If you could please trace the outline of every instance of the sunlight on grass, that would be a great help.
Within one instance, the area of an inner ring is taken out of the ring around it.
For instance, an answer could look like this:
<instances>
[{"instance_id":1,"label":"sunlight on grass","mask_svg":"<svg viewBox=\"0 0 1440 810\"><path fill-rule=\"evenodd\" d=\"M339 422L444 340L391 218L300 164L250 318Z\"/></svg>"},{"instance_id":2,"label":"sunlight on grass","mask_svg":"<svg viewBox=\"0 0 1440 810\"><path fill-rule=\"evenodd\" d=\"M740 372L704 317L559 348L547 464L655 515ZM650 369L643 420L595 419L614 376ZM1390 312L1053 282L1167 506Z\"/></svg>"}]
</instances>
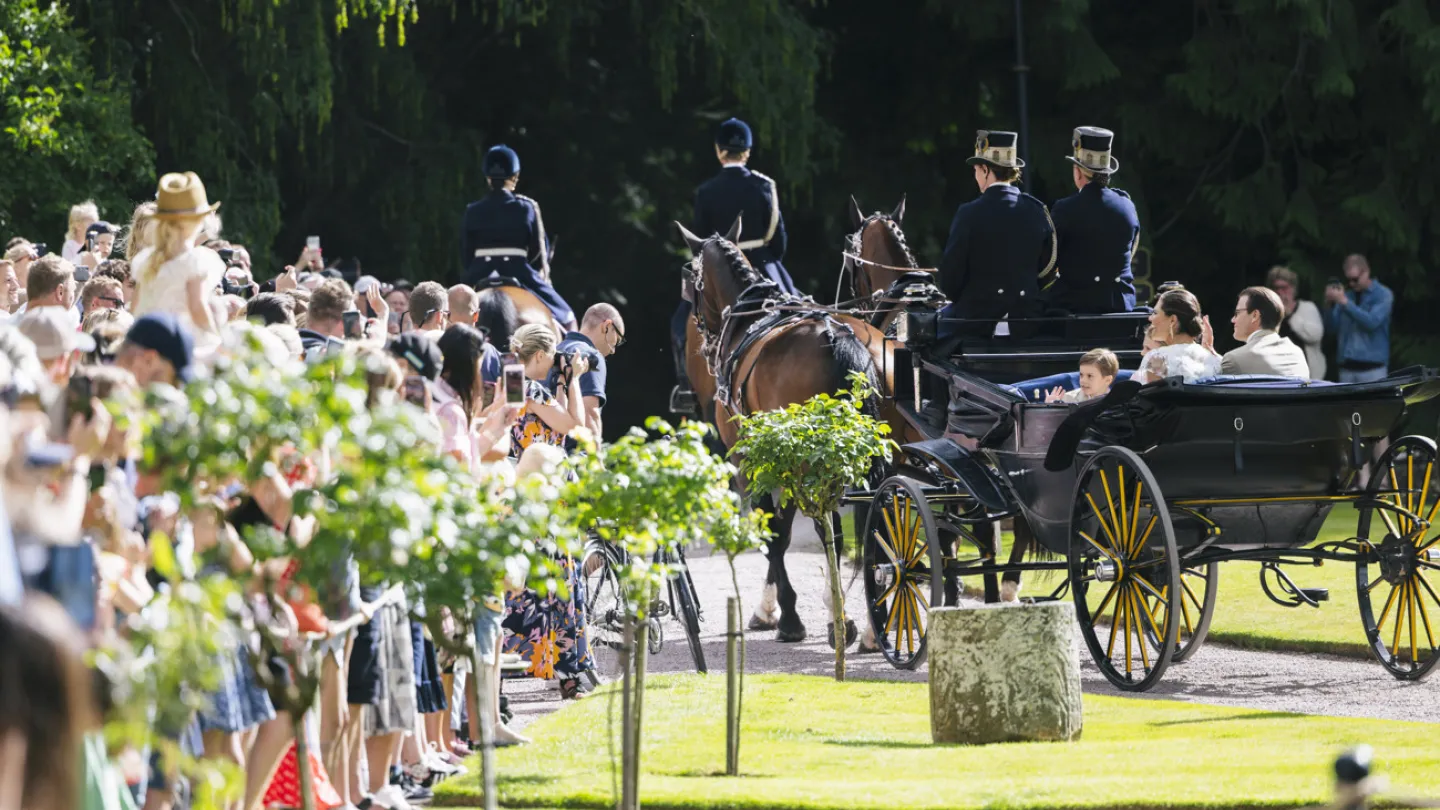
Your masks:
<instances>
[{"instance_id":1,"label":"sunlight on grass","mask_svg":"<svg viewBox=\"0 0 1440 810\"><path fill-rule=\"evenodd\" d=\"M647 693L642 800L650 808L905 808L1293 807L1330 800L1330 762L1346 747L1364 741L1375 746L1378 765L1396 787L1440 785L1440 725L1317 717L1161 701L1085 696L1085 730L1079 742L965 747L930 744L927 685L868 682L837 683L820 677L766 675L748 679L741 778L724 778L724 678L683 675L656 678ZM612 774L606 736L609 695L605 691L540 721L530 728L535 745L498 752L501 802L510 807L613 807ZM478 761L472 760L471 775L443 783L437 791L437 807L478 804Z\"/></svg>"}]
</instances>

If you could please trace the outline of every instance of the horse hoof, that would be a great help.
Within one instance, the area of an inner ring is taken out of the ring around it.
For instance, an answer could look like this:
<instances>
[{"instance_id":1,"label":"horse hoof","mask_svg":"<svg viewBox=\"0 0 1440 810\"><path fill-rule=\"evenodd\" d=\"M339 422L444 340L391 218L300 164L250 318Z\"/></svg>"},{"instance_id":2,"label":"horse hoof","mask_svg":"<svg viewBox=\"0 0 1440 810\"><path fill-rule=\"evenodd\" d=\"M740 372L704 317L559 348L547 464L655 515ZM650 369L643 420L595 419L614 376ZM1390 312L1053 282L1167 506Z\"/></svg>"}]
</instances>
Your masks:
<instances>
[{"instance_id":1,"label":"horse hoof","mask_svg":"<svg viewBox=\"0 0 1440 810\"><path fill-rule=\"evenodd\" d=\"M1019 582L1002 581L1001 601L1011 603L1017 602L1019 598L1020 586Z\"/></svg>"},{"instance_id":2,"label":"horse hoof","mask_svg":"<svg viewBox=\"0 0 1440 810\"><path fill-rule=\"evenodd\" d=\"M846 641L845 645L847 648L854 643L858 634L856 625L853 620L847 620L845 625L846 635ZM827 641L832 650L835 648L834 624L833 623L828 626Z\"/></svg>"},{"instance_id":3,"label":"horse hoof","mask_svg":"<svg viewBox=\"0 0 1440 810\"><path fill-rule=\"evenodd\" d=\"M802 625L797 628L780 628L777 632L776 641L782 643L797 643L806 640L806 633L805 629Z\"/></svg>"},{"instance_id":4,"label":"horse hoof","mask_svg":"<svg viewBox=\"0 0 1440 810\"><path fill-rule=\"evenodd\" d=\"M857 648L855 652L856 655L865 655L878 654L881 652L881 648L876 644L867 644L863 641Z\"/></svg>"},{"instance_id":5,"label":"horse hoof","mask_svg":"<svg viewBox=\"0 0 1440 810\"><path fill-rule=\"evenodd\" d=\"M765 620L757 616L752 616L747 626L750 631L769 631L777 629L778 624L778 620Z\"/></svg>"}]
</instances>

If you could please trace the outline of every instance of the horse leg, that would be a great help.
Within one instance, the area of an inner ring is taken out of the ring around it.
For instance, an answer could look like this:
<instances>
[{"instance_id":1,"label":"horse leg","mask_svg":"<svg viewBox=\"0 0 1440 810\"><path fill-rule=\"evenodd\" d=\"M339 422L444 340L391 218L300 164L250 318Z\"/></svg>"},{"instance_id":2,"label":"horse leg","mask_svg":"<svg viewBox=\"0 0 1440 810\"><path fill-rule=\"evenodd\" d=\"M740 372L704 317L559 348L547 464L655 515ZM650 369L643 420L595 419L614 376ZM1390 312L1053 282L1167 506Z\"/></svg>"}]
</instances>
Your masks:
<instances>
[{"instance_id":1,"label":"horse leg","mask_svg":"<svg viewBox=\"0 0 1440 810\"><path fill-rule=\"evenodd\" d=\"M846 559L844 555L844 536L841 518L838 511L831 514L830 520L835 549L836 563L842 578L842 587ZM838 610L843 613L843 606L835 606L828 571L825 586L822 590L824 604L829 616L829 624L827 634L828 642L833 650L835 646L835 638L834 625ZM847 647L854 642L857 635L857 624L846 616L844 625L846 637L845 646ZM814 521L817 534L823 538L824 525L819 521Z\"/></svg>"},{"instance_id":2,"label":"horse leg","mask_svg":"<svg viewBox=\"0 0 1440 810\"><path fill-rule=\"evenodd\" d=\"M776 640L785 643L803 641L806 636L806 629L796 610L796 594L789 579L784 559L792 538L792 524L796 511L793 505L777 511L771 526L775 533L770 543L770 577L775 584L780 611Z\"/></svg>"},{"instance_id":3,"label":"horse leg","mask_svg":"<svg viewBox=\"0 0 1440 810\"><path fill-rule=\"evenodd\" d=\"M1027 521L1020 514L1013 519L1013 542L1009 560L1009 565L1019 565L1023 560L1024 556L1033 543L1033 536ZM1021 574L1018 570L1004 573L1001 588L1001 602L1018 602L1021 585Z\"/></svg>"},{"instance_id":4,"label":"horse leg","mask_svg":"<svg viewBox=\"0 0 1440 810\"><path fill-rule=\"evenodd\" d=\"M1001 548L1001 537L1000 524L997 520L975 524L975 535L983 549L988 549L989 553L988 558L993 562L998 561ZM983 576L984 603L995 603L1000 601L1001 595L1000 583L994 574L987 574Z\"/></svg>"},{"instance_id":5,"label":"horse leg","mask_svg":"<svg viewBox=\"0 0 1440 810\"><path fill-rule=\"evenodd\" d=\"M774 577L774 564L770 561L767 566L766 578L761 598L757 603L753 614L748 624L748 629L754 631L768 631L777 629L779 616L777 589ZM769 522L770 534L773 539L777 534L775 511L772 497L768 495L756 502L755 506L773 515ZM775 552L773 542L766 551L767 560L773 561Z\"/></svg>"}]
</instances>

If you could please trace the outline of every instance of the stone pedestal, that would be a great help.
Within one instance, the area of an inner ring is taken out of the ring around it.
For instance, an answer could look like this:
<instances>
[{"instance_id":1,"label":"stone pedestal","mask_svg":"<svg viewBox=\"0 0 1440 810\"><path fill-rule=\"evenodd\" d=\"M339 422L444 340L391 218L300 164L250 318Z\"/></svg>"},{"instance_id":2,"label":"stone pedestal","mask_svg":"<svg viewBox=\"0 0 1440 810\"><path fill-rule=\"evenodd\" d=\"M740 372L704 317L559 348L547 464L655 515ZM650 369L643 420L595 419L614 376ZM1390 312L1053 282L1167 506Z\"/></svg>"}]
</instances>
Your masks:
<instances>
[{"instance_id":1,"label":"stone pedestal","mask_svg":"<svg viewBox=\"0 0 1440 810\"><path fill-rule=\"evenodd\" d=\"M1017 741L1064 741L1079 738L1083 723L1076 617L1069 601L1032 605L988 605L980 607L940 608L930 610L927 636L932 738L937 743L980 744Z\"/></svg>"}]
</instances>

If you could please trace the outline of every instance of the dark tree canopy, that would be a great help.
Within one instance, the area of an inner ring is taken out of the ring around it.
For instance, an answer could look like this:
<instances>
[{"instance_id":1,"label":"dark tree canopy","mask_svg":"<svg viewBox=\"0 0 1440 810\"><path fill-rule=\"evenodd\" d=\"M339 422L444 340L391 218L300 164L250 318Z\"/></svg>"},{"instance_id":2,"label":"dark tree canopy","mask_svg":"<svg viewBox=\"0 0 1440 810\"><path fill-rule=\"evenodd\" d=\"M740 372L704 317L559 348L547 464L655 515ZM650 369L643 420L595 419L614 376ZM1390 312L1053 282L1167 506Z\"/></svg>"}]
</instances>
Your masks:
<instances>
[{"instance_id":1,"label":"dark tree canopy","mask_svg":"<svg viewBox=\"0 0 1440 810\"><path fill-rule=\"evenodd\" d=\"M480 156L488 145L506 141L523 156L522 191L542 202L547 228L558 237L555 282L578 308L603 298L621 303L634 337L612 364L611 424L620 426L662 408L668 369L665 322L674 304L681 246L668 223L687 218L694 187L715 170L709 139L715 122L739 114L757 130L753 166L779 179L792 244L785 262L802 286L827 300L833 293L848 194L869 210L888 209L908 193L906 231L924 264L936 262L954 207L976 193L965 163L976 129L1018 129L1013 4L917 0L879 5L858 0L567 0L68 0L0 2L0 46L18 58L0 70L0 221L5 232L58 243L68 204L94 196L108 218L124 220L132 201L150 196L157 171L197 170L220 200L227 234L276 267L294 257L307 234L322 234L327 257L355 256L379 276L454 279L458 219L465 203L481 195ZM1130 4L1025 0L1029 97L1028 190L1049 203L1072 192L1067 154L1071 128L1084 124L1113 128L1121 170L1114 182L1136 198L1156 280L1179 279L1198 290L1211 313L1225 313L1229 297L1279 262L1300 271L1313 298L1347 253L1360 252L1398 293L1396 363L1427 358L1436 294L1428 276L1440 256L1440 20L1427 0L1233 0Z\"/></svg>"}]
</instances>

